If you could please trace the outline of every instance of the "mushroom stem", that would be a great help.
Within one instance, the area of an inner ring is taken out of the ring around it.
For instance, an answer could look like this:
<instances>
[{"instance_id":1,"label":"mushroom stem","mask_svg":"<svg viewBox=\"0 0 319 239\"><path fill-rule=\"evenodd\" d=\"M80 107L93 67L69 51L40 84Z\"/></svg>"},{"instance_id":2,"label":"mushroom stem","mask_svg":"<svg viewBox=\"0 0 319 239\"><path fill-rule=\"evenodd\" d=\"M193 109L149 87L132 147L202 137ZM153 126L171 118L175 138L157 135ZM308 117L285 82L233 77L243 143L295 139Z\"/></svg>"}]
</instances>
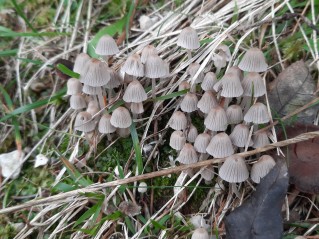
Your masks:
<instances>
[{"instance_id":1,"label":"mushroom stem","mask_svg":"<svg viewBox=\"0 0 319 239\"><path fill-rule=\"evenodd\" d=\"M108 62L109 58L109 56L104 56L103 58L107 66L109 66Z\"/></svg>"},{"instance_id":2,"label":"mushroom stem","mask_svg":"<svg viewBox=\"0 0 319 239\"><path fill-rule=\"evenodd\" d=\"M187 49L188 60L190 60L192 58L192 54L190 49Z\"/></svg>"},{"instance_id":3,"label":"mushroom stem","mask_svg":"<svg viewBox=\"0 0 319 239\"><path fill-rule=\"evenodd\" d=\"M152 78L152 98L155 99L156 97L156 78Z\"/></svg>"},{"instance_id":4,"label":"mushroom stem","mask_svg":"<svg viewBox=\"0 0 319 239\"><path fill-rule=\"evenodd\" d=\"M101 110L102 109L105 107L104 98L102 93L98 93L97 98L98 96L98 102Z\"/></svg>"}]
</instances>

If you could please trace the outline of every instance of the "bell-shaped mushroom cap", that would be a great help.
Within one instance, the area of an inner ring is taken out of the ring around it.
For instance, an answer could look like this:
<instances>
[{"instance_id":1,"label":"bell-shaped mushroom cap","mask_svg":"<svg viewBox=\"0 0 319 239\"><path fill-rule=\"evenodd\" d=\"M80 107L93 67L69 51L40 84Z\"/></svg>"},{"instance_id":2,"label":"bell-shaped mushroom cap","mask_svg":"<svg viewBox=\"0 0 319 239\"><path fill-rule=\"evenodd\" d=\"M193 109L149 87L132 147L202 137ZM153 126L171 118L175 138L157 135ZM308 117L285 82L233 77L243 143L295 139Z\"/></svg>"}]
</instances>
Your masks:
<instances>
[{"instance_id":1,"label":"bell-shaped mushroom cap","mask_svg":"<svg viewBox=\"0 0 319 239\"><path fill-rule=\"evenodd\" d=\"M190 89L190 84L186 81L182 81L184 82L181 82L179 86L178 91L181 91L186 89Z\"/></svg>"},{"instance_id":2,"label":"bell-shaped mushroom cap","mask_svg":"<svg viewBox=\"0 0 319 239\"><path fill-rule=\"evenodd\" d=\"M142 114L144 111L143 103L142 102L136 103L132 102L130 106L131 112L134 114Z\"/></svg>"},{"instance_id":3,"label":"bell-shaped mushroom cap","mask_svg":"<svg viewBox=\"0 0 319 239\"><path fill-rule=\"evenodd\" d=\"M204 121L204 125L210 130L215 131L225 131L227 127L228 123L227 122L227 118L225 110L221 107L220 106L216 106L210 110Z\"/></svg>"},{"instance_id":4,"label":"bell-shaped mushroom cap","mask_svg":"<svg viewBox=\"0 0 319 239\"><path fill-rule=\"evenodd\" d=\"M113 111L111 118L111 124L116 127L119 128L126 128L130 127L130 126L132 122L131 116L128 110L124 107L121 106L117 108Z\"/></svg>"},{"instance_id":5,"label":"bell-shaped mushroom cap","mask_svg":"<svg viewBox=\"0 0 319 239\"><path fill-rule=\"evenodd\" d=\"M189 164L196 163L198 161L198 157L196 152L194 148L191 144L187 143L185 143L179 155L176 159L178 161L183 164Z\"/></svg>"},{"instance_id":6,"label":"bell-shaped mushroom cap","mask_svg":"<svg viewBox=\"0 0 319 239\"><path fill-rule=\"evenodd\" d=\"M251 179L256 183L260 183L260 179L266 176L269 172L275 165L276 164L274 159L270 156L268 155L264 155L260 157L258 161L254 164L253 165L251 169Z\"/></svg>"},{"instance_id":7,"label":"bell-shaped mushroom cap","mask_svg":"<svg viewBox=\"0 0 319 239\"><path fill-rule=\"evenodd\" d=\"M77 94L82 92L82 85L80 81L78 79L74 78L70 78L69 80L68 78L67 85L67 93L65 94L70 95L72 95Z\"/></svg>"},{"instance_id":8,"label":"bell-shaped mushroom cap","mask_svg":"<svg viewBox=\"0 0 319 239\"><path fill-rule=\"evenodd\" d=\"M212 59L214 63L214 66L217 68L222 68L226 66L227 62L227 57L226 53L222 52L224 51L219 51L219 53L214 55L213 55Z\"/></svg>"},{"instance_id":9,"label":"bell-shaped mushroom cap","mask_svg":"<svg viewBox=\"0 0 319 239\"><path fill-rule=\"evenodd\" d=\"M81 53L76 57L73 69L73 71L81 75L83 75L85 74L87 70L88 64L91 59L89 55L85 53Z\"/></svg>"},{"instance_id":10,"label":"bell-shaped mushroom cap","mask_svg":"<svg viewBox=\"0 0 319 239\"><path fill-rule=\"evenodd\" d=\"M239 67L237 66L234 66L230 67L227 71L227 73L232 73L236 75L241 79L239 80L243 80L243 73Z\"/></svg>"},{"instance_id":11,"label":"bell-shaped mushroom cap","mask_svg":"<svg viewBox=\"0 0 319 239\"><path fill-rule=\"evenodd\" d=\"M118 87L122 84L123 80L119 74L113 69L112 68L108 68L110 75L110 79L109 81L104 87L108 89L113 89Z\"/></svg>"},{"instance_id":12,"label":"bell-shaped mushroom cap","mask_svg":"<svg viewBox=\"0 0 319 239\"><path fill-rule=\"evenodd\" d=\"M214 94L210 91L206 91L198 102L197 106L200 110L202 112L206 114L208 114L212 108L219 106L216 98Z\"/></svg>"},{"instance_id":13,"label":"bell-shaped mushroom cap","mask_svg":"<svg viewBox=\"0 0 319 239\"><path fill-rule=\"evenodd\" d=\"M77 110L81 109L86 108L87 105L84 97L79 93L77 94L75 94L70 97L70 107L73 109Z\"/></svg>"},{"instance_id":14,"label":"bell-shaped mushroom cap","mask_svg":"<svg viewBox=\"0 0 319 239\"><path fill-rule=\"evenodd\" d=\"M233 144L234 145L238 147L245 147L245 146L248 141L249 133L249 129L247 125L241 124L239 124L235 126L232 132L229 136Z\"/></svg>"},{"instance_id":15,"label":"bell-shaped mushroom cap","mask_svg":"<svg viewBox=\"0 0 319 239\"><path fill-rule=\"evenodd\" d=\"M109 56L114 55L120 52L117 45L115 41L112 37L108 35L103 35L99 40L96 46L95 53L96 51L96 54L104 56Z\"/></svg>"},{"instance_id":16,"label":"bell-shaped mushroom cap","mask_svg":"<svg viewBox=\"0 0 319 239\"><path fill-rule=\"evenodd\" d=\"M138 54L134 54L129 56L121 68L124 73L137 77L143 77L144 75L144 66L141 61L140 57Z\"/></svg>"},{"instance_id":17,"label":"bell-shaped mushroom cap","mask_svg":"<svg viewBox=\"0 0 319 239\"><path fill-rule=\"evenodd\" d=\"M226 110L227 119L229 124L238 124L242 122L243 121L243 117L242 108L238 105L230 105Z\"/></svg>"},{"instance_id":18,"label":"bell-shaped mushroom cap","mask_svg":"<svg viewBox=\"0 0 319 239\"><path fill-rule=\"evenodd\" d=\"M211 226L207 224L205 219L200 215L195 215L190 218L190 223L196 228L201 228L201 227L205 228L209 228Z\"/></svg>"},{"instance_id":19,"label":"bell-shaped mushroom cap","mask_svg":"<svg viewBox=\"0 0 319 239\"><path fill-rule=\"evenodd\" d=\"M167 68L167 64L161 58L161 57L156 54L152 54L150 55L149 55L145 63L145 76L151 78L161 78L167 76L169 73Z\"/></svg>"},{"instance_id":20,"label":"bell-shaped mushroom cap","mask_svg":"<svg viewBox=\"0 0 319 239\"><path fill-rule=\"evenodd\" d=\"M202 228L197 228L193 233L191 239L210 239L210 237L206 229L205 229L201 227Z\"/></svg>"},{"instance_id":21,"label":"bell-shaped mushroom cap","mask_svg":"<svg viewBox=\"0 0 319 239\"><path fill-rule=\"evenodd\" d=\"M210 142L206 149L207 153L208 153L214 157L217 158L222 158L227 157L235 153L234 152L234 151L231 140L227 134L225 133L221 133L214 135Z\"/></svg>"},{"instance_id":22,"label":"bell-shaped mushroom cap","mask_svg":"<svg viewBox=\"0 0 319 239\"><path fill-rule=\"evenodd\" d=\"M231 58L231 54L230 50L228 46L224 44L220 44L216 49L220 51L223 51L224 52L226 56L226 60L229 61Z\"/></svg>"},{"instance_id":23,"label":"bell-shaped mushroom cap","mask_svg":"<svg viewBox=\"0 0 319 239\"><path fill-rule=\"evenodd\" d=\"M212 165L209 165L211 166L207 166L206 169L205 167L201 173L202 178L206 180L207 181L209 181L213 179L214 177L214 169Z\"/></svg>"},{"instance_id":24,"label":"bell-shaped mushroom cap","mask_svg":"<svg viewBox=\"0 0 319 239\"><path fill-rule=\"evenodd\" d=\"M191 63L188 67L187 70L186 70L188 74L192 77L194 77L200 67L200 64L196 62ZM203 72L200 72L200 73L196 79L194 83L201 83L203 80L205 76Z\"/></svg>"},{"instance_id":25,"label":"bell-shaped mushroom cap","mask_svg":"<svg viewBox=\"0 0 319 239\"><path fill-rule=\"evenodd\" d=\"M92 116L92 117L100 111L100 107L98 106L97 102L92 100L92 101L89 102L87 108L86 112L90 113Z\"/></svg>"},{"instance_id":26,"label":"bell-shaped mushroom cap","mask_svg":"<svg viewBox=\"0 0 319 239\"><path fill-rule=\"evenodd\" d=\"M138 187L138 191L139 193L143 193L147 192L147 184L144 182L140 182Z\"/></svg>"},{"instance_id":27,"label":"bell-shaped mushroom cap","mask_svg":"<svg viewBox=\"0 0 319 239\"><path fill-rule=\"evenodd\" d=\"M174 112L169 121L169 123L168 123L171 128L175 130L182 130L186 129L187 125L187 119L184 113L180 111L175 111L177 112Z\"/></svg>"},{"instance_id":28,"label":"bell-shaped mushroom cap","mask_svg":"<svg viewBox=\"0 0 319 239\"><path fill-rule=\"evenodd\" d=\"M227 158L219 170L219 176L224 180L230 183L239 183L244 181L248 179L249 175L249 173L245 162L243 158L235 155Z\"/></svg>"},{"instance_id":29,"label":"bell-shaped mushroom cap","mask_svg":"<svg viewBox=\"0 0 319 239\"><path fill-rule=\"evenodd\" d=\"M178 37L177 44L177 45L190 50L196 49L200 47L200 44L198 36L196 30L191 27L187 27L183 29Z\"/></svg>"},{"instance_id":30,"label":"bell-shaped mushroom cap","mask_svg":"<svg viewBox=\"0 0 319 239\"><path fill-rule=\"evenodd\" d=\"M268 136L268 132L266 131L261 131L255 134L253 134L253 143L252 147L255 148L261 148L265 146L266 145L270 144L270 142Z\"/></svg>"},{"instance_id":31,"label":"bell-shaped mushroom cap","mask_svg":"<svg viewBox=\"0 0 319 239\"><path fill-rule=\"evenodd\" d=\"M258 73L254 72L248 72L245 76L242 82L242 85L244 90L243 95L246 96L251 96L258 97L263 96L266 92L266 86L265 86L261 77Z\"/></svg>"},{"instance_id":32,"label":"bell-shaped mushroom cap","mask_svg":"<svg viewBox=\"0 0 319 239\"><path fill-rule=\"evenodd\" d=\"M141 15L139 18L140 29L142 30L146 30L152 27L154 24L155 23L152 18L146 15Z\"/></svg>"},{"instance_id":33,"label":"bell-shaped mushroom cap","mask_svg":"<svg viewBox=\"0 0 319 239\"><path fill-rule=\"evenodd\" d=\"M247 122L251 122L255 124L261 124L266 123L270 121L270 117L267 110L267 107L263 104L259 102L258 102L253 105L252 105L245 115L243 119Z\"/></svg>"},{"instance_id":34,"label":"bell-shaped mushroom cap","mask_svg":"<svg viewBox=\"0 0 319 239\"><path fill-rule=\"evenodd\" d=\"M182 111L185 112L190 113L197 110L197 106L198 100L196 94L188 92L183 98L180 105Z\"/></svg>"},{"instance_id":35,"label":"bell-shaped mushroom cap","mask_svg":"<svg viewBox=\"0 0 319 239\"><path fill-rule=\"evenodd\" d=\"M139 81L137 80L133 80L128 86L124 93L123 98L124 101L129 103L131 102L138 103L146 100L147 99L147 95L143 87Z\"/></svg>"},{"instance_id":36,"label":"bell-shaped mushroom cap","mask_svg":"<svg viewBox=\"0 0 319 239\"><path fill-rule=\"evenodd\" d=\"M217 83L217 79L215 73L211 72L207 72L204 78L202 83L201 84L201 88L205 91L214 91L214 88L213 88L216 83Z\"/></svg>"},{"instance_id":37,"label":"bell-shaped mushroom cap","mask_svg":"<svg viewBox=\"0 0 319 239\"><path fill-rule=\"evenodd\" d=\"M156 55L158 54L156 48L152 45L148 45L144 47L141 53L141 61L144 65L145 64L147 60L150 55Z\"/></svg>"},{"instance_id":38,"label":"bell-shaped mushroom cap","mask_svg":"<svg viewBox=\"0 0 319 239\"><path fill-rule=\"evenodd\" d=\"M221 96L226 97L230 97L228 98L234 97L238 97L242 95L243 94L243 90L240 79L237 74L231 73L226 73L222 78L218 84L215 84L214 89L216 91L218 91L220 87L221 89L222 87Z\"/></svg>"},{"instance_id":39,"label":"bell-shaped mushroom cap","mask_svg":"<svg viewBox=\"0 0 319 239\"><path fill-rule=\"evenodd\" d=\"M186 139L182 131L174 131L171 135L170 140L170 144L169 142L170 147L171 147L176 150L181 150L185 144L186 143Z\"/></svg>"},{"instance_id":40,"label":"bell-shaped mushroom cap","mask_svg":"<svg viewBox=\"0 0 319 239\"><path fill-rule=\"evenodd\" d=\"M129 136L130 134L130 129L129 127L127 128L117 128L116 131L119 136L124 138Z\"/></svg>"},{"instance_id":41,"label":"bell-shaped mushroom cap","mask_svg":"<svg viewBox=\"0 0 319 239\"><path fill-rule=\"evenodd\" d=\"M266 62L265 58L261 50L257 48L251 48L245 53L241 61L238 66L241 70L248 72L262 72L266 71L268 66Z\"/></svg>"},{"instance_id":42,"label":"bell-shaped mushroom cap","mask_svg":"<svg viewBox=\"0 0 319 239\"><path fill-rule=\"evenodd\" d=\"M90 95L97 95L102 94L102 90L101 87L94 87L84 84L83 87L82 92L83 90L83 93Z\"/></svg>"},{"instance_id":43,"label":"bell-shaped mushroom cap","mask_svg":"<svg viewBox=\"0 0 319 239\"><path fill-rule=\"evenodd\" d=\"M195 140L194 145L195 150L200 153L206 153L206 149L210 142L211 138L211 136L207 133L202 133L198 135Z\"/></svg>"},{"instance_id":44,"label":"bell-shaped mushroom cap","mask_svg":"<svg viewBox=\"0 0 319 239\"><path fill-rule=\"evenodd\" d=\"M87 70L85 74L80 76L80 82L90 86L96 87L105 85L109 82L110 78L110 74L108 68L108 66L104 63L96 59L92 59L87 63L88 65Z\"/></svg>"},{"instance_id":45,"label":"bell-shaped mushroom cap","mask_svg":"<svg viewBox=\"0 0 319 239\"><path fill-rule=\"evenodd\" d=\"M196 138L197 138L198 134L197 128L192 124L191 123L187 134L187 141L193 143L194 143Z\"/></svg>"},{"instance_id":46,"label":"bell-shaped mushroom cap","mask_svg":"<svg viewBox=\"0 0 319 239\"><path fill-rule=\"evenodd\" d=\"M86 112L79 112L75 120L74 126L75 130L81 131L84 132L90 132L94 130L95 128L95 124L92 120L92 117L90 113Z\"/></svg>"},{"instance_id":47,"label":"bell-shaped mushroom cap","mask_svg":"<svg viewBox=\"0 0 319 239\"><path fill-rule=\"evenodd\" d=\"M111 121L111 115L109 114L103 114L99 121L98 128L98 129L100 133L105 134L112 133L116 131L116 127L113 126L110 121Z\"/></svg>"}]
</instances>

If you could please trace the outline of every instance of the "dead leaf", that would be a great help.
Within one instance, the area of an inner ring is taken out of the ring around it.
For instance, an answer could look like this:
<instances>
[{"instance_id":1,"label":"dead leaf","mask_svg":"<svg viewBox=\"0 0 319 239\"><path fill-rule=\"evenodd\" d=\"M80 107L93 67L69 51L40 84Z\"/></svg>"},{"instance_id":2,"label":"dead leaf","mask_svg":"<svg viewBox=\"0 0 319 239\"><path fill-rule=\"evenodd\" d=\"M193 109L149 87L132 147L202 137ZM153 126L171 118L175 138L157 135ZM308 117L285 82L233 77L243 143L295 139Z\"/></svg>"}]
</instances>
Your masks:
<instances>
[{"instance_id":1,"label":"dead leaf","mask_svg":"<svg viewBox=\"0 0 319 239\"><path fill-rule=\"evenodd\" d=\"M226 217L225 226L226 224L226 239L282 239L283 228L281 210L288 187L288 177L287 168L284 160L278 160L276 166L271 170L267 176L261 179L261 183L257 186L256 190L252 195L250 199L243 203L243 205L237 208Z\"/></svg>"},{"instance_id":2,"label":"dead leaf","mask_svg":"<svg viewBox=\"0 0 319 239\"><path fill-rule=\"evenodd\" d=\"M316 91L316 83L312 78L309 70L303 61L297 61L281 72L273 83L272 88L268 95L271 109L277 112L278 116L282 117L290 113L303 106L315 98L314 92ZM316 105L298 114L298 121L301 122L309 123L313 122L315 116L319 108L319 105Z\"/></svg>"}]
</instances>

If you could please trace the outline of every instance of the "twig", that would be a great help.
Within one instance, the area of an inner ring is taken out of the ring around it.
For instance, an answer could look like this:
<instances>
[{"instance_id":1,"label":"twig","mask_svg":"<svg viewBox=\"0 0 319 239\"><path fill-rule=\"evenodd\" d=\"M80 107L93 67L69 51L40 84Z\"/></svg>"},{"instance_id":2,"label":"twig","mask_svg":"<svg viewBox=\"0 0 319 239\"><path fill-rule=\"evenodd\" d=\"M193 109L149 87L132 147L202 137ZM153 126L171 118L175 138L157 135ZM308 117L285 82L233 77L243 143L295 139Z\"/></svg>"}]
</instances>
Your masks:
<instances>
[{"instance_id":1,"label":"twig","mask_svg":"<svg viewBox=\"0 0 319 239\"><path fill-rule=\"evenodd\" d=\"M58 201L72 197L78 196L84 193L95 192L107 187L112 187L130 183L138 181L150 179L155 177L164 176L169 174L176 173L189 169L193 169L223 162L226 159L222 158L217 158L204 161L197 162L197 163L170 168L155 172L140 175L132 177L125 179L120 179L115 181L99 184L95 184L91 186L81 189L79 189L56 195L46 198L34 200L25 203L21 205L18 205L3 209L0 210L0 214L10 213L18 210L28 208L32 206L48 204L53 202ZM249 151L236 154L237 156L246 157L250 156L273 149L277 147L282 147L311 139L319 136L319 131L314 131L301 134L299 136L268 145L262 148L258 148L254 150Z\"/></svg>"}]
</instances>

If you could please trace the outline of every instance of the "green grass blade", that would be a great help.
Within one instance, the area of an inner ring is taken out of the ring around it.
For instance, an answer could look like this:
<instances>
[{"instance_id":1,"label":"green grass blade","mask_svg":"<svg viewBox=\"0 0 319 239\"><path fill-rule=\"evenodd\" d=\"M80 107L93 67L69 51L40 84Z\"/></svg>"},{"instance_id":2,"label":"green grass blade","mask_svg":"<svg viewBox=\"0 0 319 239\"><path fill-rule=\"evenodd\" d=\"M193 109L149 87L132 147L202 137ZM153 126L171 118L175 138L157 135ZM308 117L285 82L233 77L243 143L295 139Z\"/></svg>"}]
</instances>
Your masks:
<instances>
[{"instance_id":1,"label":"green grass blade","mask_svg":"<svg viewBox=\"0 0 319 239\"><path fill-rule=\"evenodd\" d=\"M13 32L15 31L6 32L0 31L0 37L41 37L45 36L49 37L60 36L65 36L69 35L69 33L51 32L42 32L38 33L32 32Z\"/></svg>"},{"instance_id":2,"label":"green grass blade","mask_svg":"<svg viewBox=\"0 0 319 239\"><path fill-rule=\"evenodd\" d=\"M138 174L141 175L143 171L143 162L142 157L141 150L137 133L136 129L135 124L133 121L130 127L131 136L133 141L133 145L135 152L136 163L137 165L138 170Z\"/></svg>"},{"instance_id":3,"label":"green grass blade","mask_svg":"<svg viewBox=\"0 0 319 239\"><path fill-rule=\"evenodd\" d=\"M92 222L95 222L101 210L102 205L104 200L104 199L105 198L101 199L93 206L88 210L75 222L74 227L78 226L80 224L93 215Z\"/></svg>"},{"instance_id":4,"label":"green grass blade","mask_svg":"<svg viewBox=\"0 0 319 239\"><path fill-rule=\"evenodd\" d=\"M155 98L154 101L157 101L170 99L186 94L189 90L190 89L186 89L181 91L176 92L166 95L158 97ZM151 100L153 100L152 98Z\"/></svg>"},{"instance_id":5,"label":"green grass blade","mask_svg":"<svg viewBox=\"0 0 319 239\"><path fill-rule=\"evenodd\" d=\"M18 49L11 49L9 50L5 50L0 52L0 57L3 57L16 56L16 55L18 51Z\"/></svg>"},{"instance_id":6,"label":"green grass blade","mask_svg":"<svg viewBox=\"0 0 319 239\"><path fill-rule=\"evenodd\" d=\"M68 68L64 65L59 63L57 66L58 70L59 70L63 73L73 78L79 79L80 75L81 74L77 74L79 73L74 72Z\"/></svg>"}]
</instances>

